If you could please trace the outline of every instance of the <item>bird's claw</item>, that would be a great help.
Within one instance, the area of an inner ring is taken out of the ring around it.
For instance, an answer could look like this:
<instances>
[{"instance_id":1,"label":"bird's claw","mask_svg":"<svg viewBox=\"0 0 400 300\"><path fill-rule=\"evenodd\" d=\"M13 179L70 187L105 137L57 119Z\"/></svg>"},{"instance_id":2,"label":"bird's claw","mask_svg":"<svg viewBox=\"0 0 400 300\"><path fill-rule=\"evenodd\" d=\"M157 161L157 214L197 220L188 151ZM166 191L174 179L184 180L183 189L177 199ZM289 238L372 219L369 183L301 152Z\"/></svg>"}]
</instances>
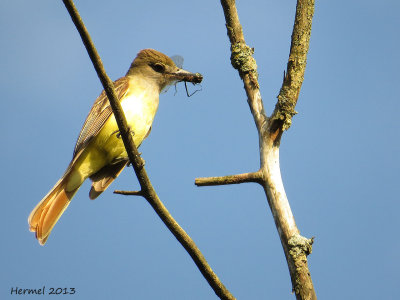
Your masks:
<instances>
[{"instance_id":1,"label":"bird's claw","mask_svg":"<svg viewBox=\"0 0 400 300\"><path fill-rule=\"evenodd\" d=\"M141 154L143 153L139 152L139 156L138 157L139 161L139 165L140 167L144 167L145 165L145 161L141 156ZM130 161L127 165L127 167L133 166L132 165L132 164Z\"/></svg>"},{"instance_id":2,"label":"bird's claw","mask_svg":"<svg viewBox=\"0 0 400 300\"><path fill-rule=\"evenodd\" d=\"M116 134L116 136L119 140L121 138L121 134L119 130L117 130L113 132L112 131L111 135ZM129 127L129 133L133 136L135 135L134 131Z\"/></svg>"}]
</instances>

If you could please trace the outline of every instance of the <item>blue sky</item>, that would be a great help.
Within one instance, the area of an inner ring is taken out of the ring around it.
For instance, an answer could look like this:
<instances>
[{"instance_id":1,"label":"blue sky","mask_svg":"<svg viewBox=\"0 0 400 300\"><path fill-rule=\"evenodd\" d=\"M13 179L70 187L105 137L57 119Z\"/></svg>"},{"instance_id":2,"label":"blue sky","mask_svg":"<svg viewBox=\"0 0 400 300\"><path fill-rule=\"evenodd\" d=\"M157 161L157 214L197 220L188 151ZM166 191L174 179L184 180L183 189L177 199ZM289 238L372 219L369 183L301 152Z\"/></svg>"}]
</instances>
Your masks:
<instances>
[{"instance_id":1,"label":"blue sky","mask_svg":"<svg viewBox=\"0 0 400 300\"><path fill-rule=\"evenodd\" d=\"M11 288L74 287L77 293L68 299L216 299L215 295L188 255L159 219L144 199L114 195L113 189L136 189L138 184L131 168L125 170L108 191L94 201L88 199L89 183L84 184L53 231L45 247L40 247L28 229L27 218L31 210L61 176L70 160L77 136L90 107L102 88L76 30L61 1L5 1L0 2L0 76L2 99L1 187L3 208L0 212L2 243L1 248L0 299L15 299L10 293ZM395 299L398 291L400 261L398 232L400 150L398 116L400 111L398 92L400 60L399 55L400 35L399 1L317 1L306 74L292 126L283 136L281 146L281 166L285 187L298 227L304 236L316 238L309 264L317 295L322 299L337 299L338 288L344 299ZM161 96L160 106L150 135L140 148L150 177L160 197L175 218L192 237L227 288L239 299L293 299L288 269L272 217L261 187L255 184L199 188L194 185L195 177L224 175L257 170L259 163L257 135L239 76L231 66L229 46L222 9L218 1L172 1L96 1L96 5L80 0L76 4L101 56L109 76L113 79L123 76L138 51L144 48L153 48L170 55L180 54L185 58L184 68L205 75L201 91L188 99L181 84L175 96L173 88ZM239 1L238 10L247 43L255 49L262 95L267 113L274 107L287 61L296 1Z\"/></svg>"}]
</instances>

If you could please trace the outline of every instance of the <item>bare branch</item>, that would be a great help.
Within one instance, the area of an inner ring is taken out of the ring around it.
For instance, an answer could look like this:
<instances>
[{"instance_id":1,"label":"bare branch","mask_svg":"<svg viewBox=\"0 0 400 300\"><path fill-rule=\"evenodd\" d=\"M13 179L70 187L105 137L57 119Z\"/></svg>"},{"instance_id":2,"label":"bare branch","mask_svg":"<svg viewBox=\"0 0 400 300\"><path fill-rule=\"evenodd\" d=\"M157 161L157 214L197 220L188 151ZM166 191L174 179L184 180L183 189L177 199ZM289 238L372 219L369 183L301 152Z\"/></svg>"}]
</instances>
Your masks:
<instances>
[{"instance_id":1,"label":"bare branch","mask_svg":"<svg viewBox=\"0 0 400 300\"><path fill-rule=\"evenodd\" d=\"M141 191L127 191L119 190L115 190L113 193L115 194L126 195L143 196L143 192Z\"/></svg>"},{"instance_id":2,"label":"bare branch","mask_svg":"<svg viewBox=\"0 0 400 300\"><path fill-rule=\"evenodd\" d=\"M300 235L297 227L286 195L281 176L279 158L279 147L282 133L290 127L292 117L295 113L295 107L303 80L311 31L311 25L314 9L314 0L297 0L295 21L287 70L275 109L270 118L266 117L259 88L256 62L252 55L255 50L246 45L234 0L221 0L226 22L227 31L231 45L231 62L233 67L238 70L239 74L243 81L249 104L259 135L260 160L262 180L258 181L263 187L280 237L289 268L293 289L297 299L317 299L307 264L307 255L311 253L313 240L306 239ZM216 178L214 182L223 182L223 178Z\"/></svg>"},{"instance_id":3,"label":"bare branch","mask_svg":"<svg viewBox=\"0 0 400 300\"><path fill-rule=\"evenodd\" d=\"M256 172L246 173L234 175L230 175L219 177L206 177L196 178L194 183L198 186L210 186L219 185L238 184L248 182L256 182L260 183L262 179L262 174L261 170Z\"/></svg>"},{"instance_id":4,"label":"bare branch","mask_svg":"<svg viewBox=\"0 0 400 300\"><path fill-rule=\"evenodd\" d=\"M271 117L270 128L271 131L279 130L281 132L290 128L292 117L297 113L295 109L304 77L311 33L312 20L314 12L314 0L298 0L296 10L296 15L292 35L290 52L287 65L287 69L274 111ZM280 133L277 137L281 137Z\"/></svg>"},{"instance_id":5,"label":"bare branch","mask_svg":"<svg viewBox=\"0 0 400 300\"><path fill-rule=\"evenodd\" d=\"M226 26L231 45L231 62L233 67L238 70L240 76L243 81L245 90L248 98L248 102L256 124L258 131L260 131L262 126L266 123L267 119L264 109L259 88L257 68L256 62L252 55L254 53L254 49L246 45L242 29L237 12L236 6L234 0L221 0L221 4L223 8L226 22Z\"/></svg>"},{"instance_id":6,"label":"bare branch","mask_svg":"<svg viewBox=\"0 0 400 300\"><path fill-rule=\"evenodd\" d=\"M81 37L103 86L111 105L123 142L140 184L143 195L164 223L193 259L202 274L217 295L222 299L235 299L231 293L225 287L211 268L194 242L190 237L178 224L160 200L153 187L143 166L143 162L131 136L121 105L116 96L112 82L107 75L105 71L100 58L80 16L72 0L63 0L64 3Z\"/></svg>"}]
</instances>

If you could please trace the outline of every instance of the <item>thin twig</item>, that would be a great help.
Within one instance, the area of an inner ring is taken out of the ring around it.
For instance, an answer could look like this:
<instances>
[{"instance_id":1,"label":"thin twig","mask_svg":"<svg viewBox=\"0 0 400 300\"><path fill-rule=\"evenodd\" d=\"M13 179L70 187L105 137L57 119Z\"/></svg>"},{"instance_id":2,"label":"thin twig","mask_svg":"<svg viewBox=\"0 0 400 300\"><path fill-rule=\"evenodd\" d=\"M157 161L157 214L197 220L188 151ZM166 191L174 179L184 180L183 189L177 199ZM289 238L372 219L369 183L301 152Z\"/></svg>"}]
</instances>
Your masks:
<instances>
[{"instance_id":1,"label":"thin twig","mask_svg":"<svg viewBox=\"0 0 400 300\"><path fill-rule=\"evenodd\" d=\"M260 183L262 179L262 174L261 170L256 172L246 173L233 175L229 175L220 177L204 177L196 178L194 183L198 186L206 186L221 185L238 184L248 182L256 182Z\"/></svg>"},{"instance_id":2,"label":"thin twig","mask_svg":"<svg viewBox=\"0 0 400 300\"><path fill-rule=\"evenodd\" d=\"M115 93L112 82L107 75L102 64L101 60L78 12L72 0L63 0L66 7L81 37L103 86L111 105L123 142L140 184L143 195L156 212L160 218L189 254L205 278L218 296L222 299L235 299L231 293L225 287L211 268L194 242L190 237L178 224L160 200L153 187L148 177L137 149L134 143L128 127L124 113Z\"/></svg>"},{"instance_id":3,"label":"thin twig","mask_svg":"<svg viewBox=\"0 0 400 300\"><path fill-rule=\"evenodd\" d=\"M143 196L143 192L141 191L128 191L118 190L114 190L113 194L128 195L139 196Z\"/></svg>"}]
</instances>

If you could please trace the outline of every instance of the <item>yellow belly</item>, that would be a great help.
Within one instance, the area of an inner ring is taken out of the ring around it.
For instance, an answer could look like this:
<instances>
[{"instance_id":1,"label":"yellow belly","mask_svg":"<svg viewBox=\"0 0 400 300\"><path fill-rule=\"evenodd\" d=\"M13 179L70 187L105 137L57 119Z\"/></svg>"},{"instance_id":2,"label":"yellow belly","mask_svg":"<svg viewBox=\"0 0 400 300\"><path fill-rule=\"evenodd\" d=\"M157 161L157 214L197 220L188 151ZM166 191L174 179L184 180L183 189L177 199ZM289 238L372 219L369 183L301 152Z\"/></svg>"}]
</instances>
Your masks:
<instances>
[{"instance_id":1,"label":"yellow belly","mask_svg":"<svg viewBox=\"0 0 400 300\"><path fill-rule=\"evenodd\" d=\"M87 178L105 166L116 160L120 159L127 158L127 154L122 139L117 137L118 127L115 120L114 115L111 115L95 138L91 141L73 165L67 190L71 190L80 185ZM128 93L121 103L127 122L134 134L133 139L136 146L140 146L150 129L158 107L158 94L142 92L133 94L128 92Z\"/></svg>"}]
</instances>

